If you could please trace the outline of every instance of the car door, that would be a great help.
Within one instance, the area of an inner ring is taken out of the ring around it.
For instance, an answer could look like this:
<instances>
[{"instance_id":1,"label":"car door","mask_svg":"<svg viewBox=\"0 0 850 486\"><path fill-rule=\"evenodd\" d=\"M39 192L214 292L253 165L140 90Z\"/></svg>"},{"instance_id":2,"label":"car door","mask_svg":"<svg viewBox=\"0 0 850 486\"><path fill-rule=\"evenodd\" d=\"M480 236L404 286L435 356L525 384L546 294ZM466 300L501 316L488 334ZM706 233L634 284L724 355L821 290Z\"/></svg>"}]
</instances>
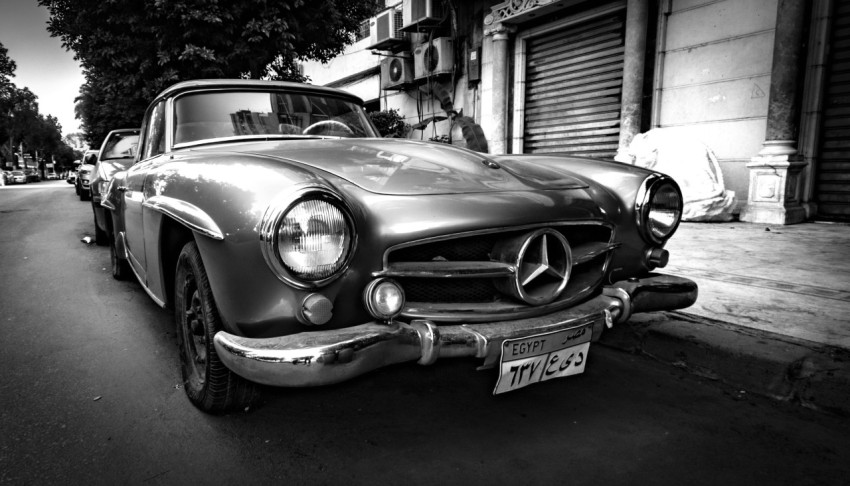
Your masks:
<instances>
[{"instance_id":1,"label":"car door","mask_svg":"<svg viewBox=\"0 0 850 486\"><path fill-rule=\"evenodd\" d=\"M151 111L144 130L139 161L127 171L123 187L125 234L125 239L130 263L143 282L147 287L147 277L145 245L144 204L147 197L146 192L146 183L149 171L164 156L165 148L166 119L165 114L165 100L155 106Z\"/></svg>"}]
</instances>

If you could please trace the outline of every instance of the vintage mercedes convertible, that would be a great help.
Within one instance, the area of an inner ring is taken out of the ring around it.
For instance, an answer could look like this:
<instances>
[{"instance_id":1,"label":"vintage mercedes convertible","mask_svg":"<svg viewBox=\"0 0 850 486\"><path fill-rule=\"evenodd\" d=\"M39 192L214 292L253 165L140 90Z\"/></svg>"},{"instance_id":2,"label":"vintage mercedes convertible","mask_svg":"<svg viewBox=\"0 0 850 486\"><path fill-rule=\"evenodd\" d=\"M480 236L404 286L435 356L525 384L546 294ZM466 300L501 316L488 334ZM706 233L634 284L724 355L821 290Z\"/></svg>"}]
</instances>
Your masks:
<instances>
[{"instance_id":1,"label":"vintage mercedes convertible","mask_svg":"<svg viewBox=\"0 0 850 486\"><path fill-rule=\"evenodd\" d=\"M639 312L685 308L695 301L698 287L687 279L653 273L669 261L664 245L679 225L682 196L676 182L662 174L614 162L560 156L484 154L447 144L380 138L357 98L340 90L293 83L240 80L203 80L178 83L161 93L146 110L137 157L131 168L115 175L101 204L112 214L106 221L115 278L136 277L156 304L174 309L185 391L196 407L211 413L243 408L257 397L258 384L291 387L315 386L340 382L381 367L412 361L428 366L442 358L479 357L482 369L494 369L495 394L585 371L590 346L605 331Z\"/></svg>"}]
</instances>

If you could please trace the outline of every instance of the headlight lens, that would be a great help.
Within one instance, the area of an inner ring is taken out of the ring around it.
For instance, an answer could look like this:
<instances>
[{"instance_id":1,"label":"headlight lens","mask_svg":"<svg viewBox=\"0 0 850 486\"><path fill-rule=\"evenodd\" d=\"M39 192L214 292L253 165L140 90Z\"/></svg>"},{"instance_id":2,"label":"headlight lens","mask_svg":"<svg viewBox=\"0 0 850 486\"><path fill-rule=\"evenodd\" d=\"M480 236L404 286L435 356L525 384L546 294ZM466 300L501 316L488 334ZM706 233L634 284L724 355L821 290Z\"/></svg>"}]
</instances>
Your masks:
<instances>
[{"instance_id":1,"label":"headlight lens","mask_svg":"<svg viewBox=\"0 0 850 486\"><path fill-rule=\"evenodd\" d=\"M304 199L295 203L284 213L276 232L277 252L283 264L290 274L297 279L315 282L331 277L346 263L352 244L352 233L347 217L339 207L324 199Z\"/></svg>"},{"instance_id":2,"label":"headlight lens","mask_svg":"<svg viewBox=\"0 0 850 486\"><path fill-rule=\"evenodd\" d=\"M682 212L682 200L679 191L671 184L667 183L662 185L654 193L651 199L647 221L649 230L652 236L660 240L665 240L671 235L678 225Z\"/></svg>"},{"instance_id":3,"label":"headlight lens","mask_svg":"<svg viewBox=\"0 0 850 486\"><path fill-rule=\"evenodd\" d=\"M645 180L636 202L636 211L639 225L646 240L651 243L662 244L674 233L682 216L683 204L681 193L677 185L671 178L658 174L654 174Z\"/></svg>"}]
</instances>

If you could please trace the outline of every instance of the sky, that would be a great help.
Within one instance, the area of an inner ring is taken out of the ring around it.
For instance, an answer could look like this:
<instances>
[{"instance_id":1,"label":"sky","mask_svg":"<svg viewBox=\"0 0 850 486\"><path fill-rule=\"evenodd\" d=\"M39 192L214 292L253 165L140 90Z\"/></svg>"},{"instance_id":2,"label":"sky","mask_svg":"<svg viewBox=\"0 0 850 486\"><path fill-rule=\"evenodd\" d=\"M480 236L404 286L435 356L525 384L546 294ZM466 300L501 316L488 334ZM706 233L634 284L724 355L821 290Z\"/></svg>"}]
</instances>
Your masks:
<instances>
[{"instance_id":1,"label":"sky","mask_svg":"<svg viewBox=\"0 0 850 486\"><path fill-rule=\"evenodd\" d=\"M73 58L74 54L64 49L59 38L54 38L46 31L49 14L46 8L38 6L37 0L0 0L0 42L8 51L8 55L17 65L14 77L10 80L19 88L28 87L38 98L40 114L53 116L57 118L62 128L63 135L80 131L79 120L75 119L74 108L74 98L78 95L80 86L85 82L80 66Z\"/></svg>"}]
</instances>

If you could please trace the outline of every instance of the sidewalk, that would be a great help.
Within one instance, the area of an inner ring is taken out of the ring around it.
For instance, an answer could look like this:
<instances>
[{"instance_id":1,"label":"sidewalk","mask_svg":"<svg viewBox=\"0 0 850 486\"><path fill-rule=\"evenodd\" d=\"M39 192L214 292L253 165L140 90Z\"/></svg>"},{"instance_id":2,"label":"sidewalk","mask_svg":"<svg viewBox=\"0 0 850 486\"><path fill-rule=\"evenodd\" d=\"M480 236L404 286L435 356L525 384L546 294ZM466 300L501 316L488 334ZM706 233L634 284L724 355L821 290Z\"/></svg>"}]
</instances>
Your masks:
<instances>
[{"instance_id":1,"label":"sidewalk","mask_svg":"<svg viewBox=\"0 0 850 486\"><path fill-rule=\"evenodd\" d=\"M691 278L699 284L700 294L695 306L675 312L635 315L629 324L604 336L602 342L613 347L645 353L710 378L721 380L751 393L757 393L836 413L850 415L850 225L819 223L779 226L735 222L731 223L683 223L666 247L670 252L670 264L660 272Z\"/></svg>"}]
</instances>

